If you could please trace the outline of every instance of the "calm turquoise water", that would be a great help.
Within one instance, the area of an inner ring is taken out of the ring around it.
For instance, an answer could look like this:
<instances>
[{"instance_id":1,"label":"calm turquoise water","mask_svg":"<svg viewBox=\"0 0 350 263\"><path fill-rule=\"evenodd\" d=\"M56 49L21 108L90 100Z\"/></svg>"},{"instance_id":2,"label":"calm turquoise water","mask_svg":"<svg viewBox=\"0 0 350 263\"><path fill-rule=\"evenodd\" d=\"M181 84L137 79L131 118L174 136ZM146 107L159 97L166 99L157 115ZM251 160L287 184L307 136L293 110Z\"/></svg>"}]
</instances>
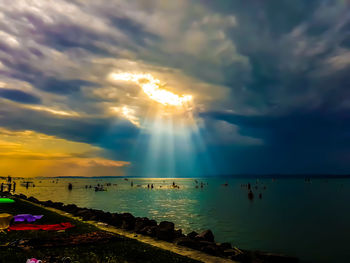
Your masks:
<instances>
[{"instance_id":1,"label":"calm turquoise water","mask_svg":"<svg viewBox=\"0 0 350 263\"><path fill-rule=\"evenodd\" d=\"M129 179L128 181L117 178L109 179L59 179L57 183L53 183L53 179L33 179L36 186L26 189L18 183L16 193L21 192L30 196L34 196L40 200L47 200L60 201L66 203L74 203L82 207L96 208L112 212L130 212L136 216L145 216L158 220L168 220L173 222L186 233L192 230L212 229L218 242L228 241L241 248L277 252L296 256L305 261L314 262L350 262L350 179L315 179L310 183L305 183L303 179L281 179L274 181L270 179L259 179L258 184L258 190L253 189L255 196L254 200L250 201L247 196L248 190L240 186L249 182L255 187L257 180L242 179L208 178L197 180L206 184L203 189L195 189L195 179ZM96 185L101 184L112 183L105 192L96 192L92 189L85 189L85 185ZM174 181L180 186L180 189L170 189L169 185ZM68 182L73 183L73 190L68 192ZM147 188L147 183L156 186L153 190ZM130 180L134 181L134 187L130 186ZM262 193L262 199L258 198L258 193ZM221 186L228 181L228 187Z\"/></svg>"}]
</instances>

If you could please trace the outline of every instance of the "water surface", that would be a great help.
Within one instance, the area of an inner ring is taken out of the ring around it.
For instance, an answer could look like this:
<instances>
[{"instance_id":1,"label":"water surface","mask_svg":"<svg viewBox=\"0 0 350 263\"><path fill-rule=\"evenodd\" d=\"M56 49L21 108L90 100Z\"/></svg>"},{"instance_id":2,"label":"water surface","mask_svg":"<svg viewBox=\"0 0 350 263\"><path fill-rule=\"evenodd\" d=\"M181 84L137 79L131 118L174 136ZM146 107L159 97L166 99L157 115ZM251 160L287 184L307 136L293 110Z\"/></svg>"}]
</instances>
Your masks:
<instances>
[{"instance_id":1,"label":"water surface","mask_svg":"<svg viewBox=\"0 0 350 263\"><path fill-rule=\"evenodd\" d=\"M350 195L350 179L314 179L311 183L307 183L302 179L281 179L273 181L269 179L252 180L246 179L208 178L196 179L199 183L196 185L195 179L134 179L125 180L121 178L97 179L66 178L62 179L33 179L35 186L27 189L18 182L16 192L20 192L30 196L34 196L40 200L49 200L75 204L79 206L99 209L112 212L129 212L136 216L146 216L160 221L165 220L172 221L186 233L192 230L212 229L217 242L230 242L240 248L262 250L297 256L304 261L313 262L349 262L350 254L350 211L349 207ZM107 184L111 183L104 192L96 192L92 189L86 189L85 185ZM254 194L254 201L249 201L247 188L241 185L251 183ZM173 189L169 187L174 180L181 189ZM69 182L73 184L73 190L69 191L67 186ZM203 189L194 187L200 183L204 183ZM154 184L154 189L148 189L146 184ZM262 193L262 199L258 198L258 193ZM227 187L223 186L225 182L229 183ZM129 185L132 180L135 186Z\"/></svg>"}]
</instances>

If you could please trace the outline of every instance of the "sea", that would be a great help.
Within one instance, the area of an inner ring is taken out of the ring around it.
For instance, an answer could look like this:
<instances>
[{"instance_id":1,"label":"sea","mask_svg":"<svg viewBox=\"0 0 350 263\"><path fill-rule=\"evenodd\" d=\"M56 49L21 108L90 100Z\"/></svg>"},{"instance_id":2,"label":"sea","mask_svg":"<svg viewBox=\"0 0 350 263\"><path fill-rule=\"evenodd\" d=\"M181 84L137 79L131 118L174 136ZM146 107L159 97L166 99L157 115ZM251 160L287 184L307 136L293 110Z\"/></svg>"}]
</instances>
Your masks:
<instances>
[{"instance_id":1,"label":"sea","mask_svg":"<svg viewBox=\"0 0 350 263\"><path fill-rule=\"evenodd\" d=\"M293 179L267 178L263 179L247 178L212 177L208 178L45 178L21 179L17 180L16 193L22 193L28 196L33 196L40 200L49 200L112 212L129 212L138 217L146 217L160 221L166 220L174 222L177 229L181 228L184 233L195 231L199 232L206 229L212 229L216 242L229 242L241 249L257 250L284 254L297 257L303 262L350 262L350 179L346 178L331 179L325 178L307 180L303 178ZM102 185L106 191L94 191L96 185ZM254 196L249 197L248 183ZM24 181L32 181L27 189ZM68 183L72 183L72 190L68 189ZM177 187L172 187L174 183Z\"/></svg>"}]
</instances>

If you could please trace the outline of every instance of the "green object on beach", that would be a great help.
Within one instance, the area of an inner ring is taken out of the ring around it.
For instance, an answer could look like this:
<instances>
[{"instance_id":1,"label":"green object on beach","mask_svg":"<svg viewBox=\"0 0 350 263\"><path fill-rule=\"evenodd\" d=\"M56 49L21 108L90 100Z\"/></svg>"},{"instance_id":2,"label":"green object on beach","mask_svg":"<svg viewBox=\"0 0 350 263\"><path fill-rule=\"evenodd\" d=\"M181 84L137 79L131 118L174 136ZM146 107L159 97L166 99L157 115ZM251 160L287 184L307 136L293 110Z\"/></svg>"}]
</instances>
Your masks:
<instances>
[{"instance_id":1,"label":"green object on beach","mask_svg":"<svg viewBox=\"0 0 350 263\"><path fill-rule=\"evenodd\" d=\"M13 203L16 202L12 199L8 198L0 198L0 203Z\"/></svg>"}]
</instances>

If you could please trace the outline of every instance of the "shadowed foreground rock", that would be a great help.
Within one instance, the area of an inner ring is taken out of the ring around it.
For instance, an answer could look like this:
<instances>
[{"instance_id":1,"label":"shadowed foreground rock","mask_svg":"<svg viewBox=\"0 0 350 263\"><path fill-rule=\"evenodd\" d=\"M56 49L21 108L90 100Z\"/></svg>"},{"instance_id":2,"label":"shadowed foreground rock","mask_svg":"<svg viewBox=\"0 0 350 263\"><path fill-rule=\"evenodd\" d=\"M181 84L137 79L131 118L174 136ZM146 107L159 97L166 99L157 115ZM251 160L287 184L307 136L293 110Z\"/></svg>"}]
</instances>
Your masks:
<instances>
[{"instance_id":1,"label":"shadowed foreground rock","mask_svg":"<svg viewBox=\"0 0 350 263\"><path fill-rule=\"evenodd\" d=\"M174 238L174 223L167 221L163 221L162 223L161 221L156 231L156 237L161 240L170 241L172 241Z\"/></svg>"},{"instance_id":2,"label":"shadowed foreground rock","mask_svg":"<svg viewBox=\"0 0 350 263\"><path fill-rule=\"evenodd\" d=\"M194 237L197 239L206 241L210 242L214 242L214 236L211 230L207 229L209 230L206 230Z\"/></svg>"}]
</instances>

